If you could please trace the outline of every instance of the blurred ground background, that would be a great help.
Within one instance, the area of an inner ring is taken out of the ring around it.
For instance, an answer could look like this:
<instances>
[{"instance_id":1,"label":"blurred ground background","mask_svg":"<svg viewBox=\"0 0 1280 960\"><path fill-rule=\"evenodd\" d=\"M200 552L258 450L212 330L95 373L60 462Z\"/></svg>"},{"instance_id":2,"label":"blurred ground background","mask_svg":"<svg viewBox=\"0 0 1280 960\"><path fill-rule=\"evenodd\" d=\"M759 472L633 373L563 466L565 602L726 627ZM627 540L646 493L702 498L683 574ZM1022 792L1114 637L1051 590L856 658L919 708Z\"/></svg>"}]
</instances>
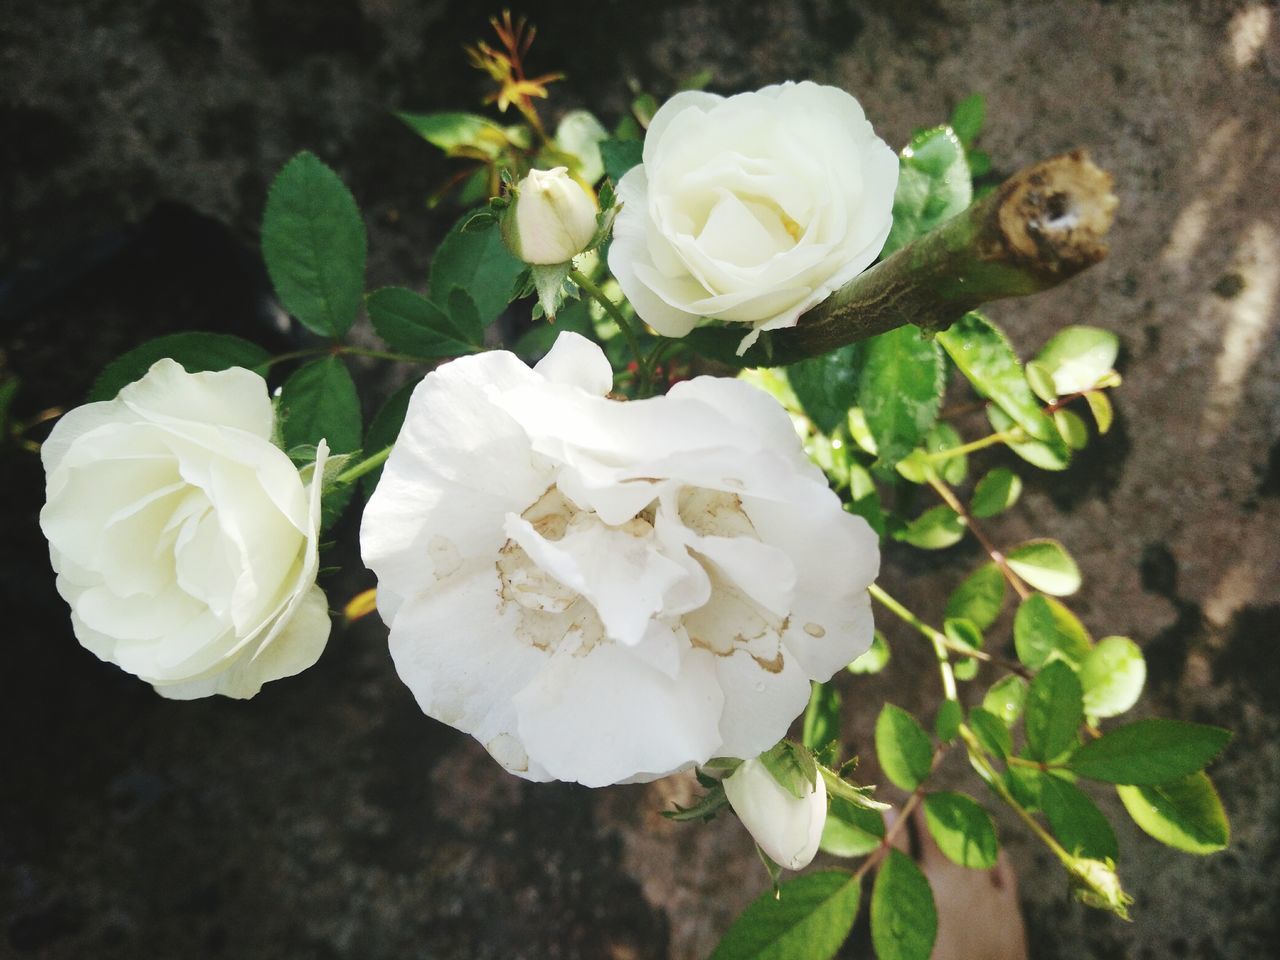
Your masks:
<instances>
[{"instance_id":1,"label":"blurred ground background","mask_svg":"<svg viewBox=\"0 0 1280 960\"><path fill-rule=\"evenodd\" d=\"M1069 903L1060 872L1011 824L1001 824L1016 865L1035 958L1255 958L1280 951L1280 406L1277 295L1280 291L1280 9L1260 2L922 0L599 3L523 5L541 29L531 65L570 72L556 102L617 116L630 77L661 96L704 67L721 93L806 77L849 88L895 147L975 90L989 101L984 146L1002 172L1082 144L1116 177L1120 204L1111 259L1060 290L992 310L1026 353L1067 322L1113 328L1123 342L1118 428L1065 475L1032 479L1020 507L989 527L1003 543L1049 532L1067 542L1086 574L1075 607L1095 635L1130 634L1145 647L1152 670L1145 710L1232 727L1237 738L1213 771L1235 829L1230 851L1202 860L1172 852L1137 832L1112 797L1126 886L1137 900L1131 925ZM422 717L395 676L377 623L337 632L318 667L249 701L168 702L77 647L35 527L43 480L34 456L10 449L0 455L0 604L5 624L0 673L0 956L63 958L703 958L734 915L766 885L744 832L729 818L705 828L667 824L653 812L688 789L683 781L591 792L568 785L531 786L506 775L469 739ZM340 170L362 204L370 231L370 286L418 280L453 214L427 214L422 203L446 167L387 111L471 107L482 89L459 46L484 34L488 9L472 0L104 0L54 3L0 0L0 350L24 382L18 413L77 401L108 358L145 337L188 327L229 330L277 345L255 243L267 182L289 155L308 147ZM844 678L849 746L869 754L871 719L885 696L911 708L935 701L928 656L891 623L895 662L876 679ZM888 552L884 582L931 620L977 552L960 545L925 564ZM329 584L339 602L363 584L351 578Z\"/></svg>"}]
</instances>

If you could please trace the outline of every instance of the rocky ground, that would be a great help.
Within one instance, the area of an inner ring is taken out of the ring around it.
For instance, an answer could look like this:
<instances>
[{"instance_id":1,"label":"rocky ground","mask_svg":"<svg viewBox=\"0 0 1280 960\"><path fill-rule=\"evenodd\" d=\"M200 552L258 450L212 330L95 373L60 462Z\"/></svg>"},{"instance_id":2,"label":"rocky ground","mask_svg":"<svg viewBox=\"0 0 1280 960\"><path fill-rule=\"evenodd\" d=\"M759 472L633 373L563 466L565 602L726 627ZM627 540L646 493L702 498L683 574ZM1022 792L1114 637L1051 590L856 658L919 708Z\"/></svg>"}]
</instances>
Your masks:
<instances>
[{"instance_id":1,"label":"rocky ground","mask_svg":"<svg viewBox=\"0 0 1280 960\"><path fill-rule=\"evenodd\" d=\"M1214 770L1235 830L1230 851L1202 860L1147 841L1112 802L1136 921L1128 925L1069 903L1058 871L1007 823L1035 958L1257 958L1280 948L1280 656L1280 357L1276 299L1280 291L1280 9L1258 2L935 0L526 4L541 28L534 65L569 71L568 95L606 115L622 107L628 77L661 94L705 66L722 92L805 76L854 90L883 135L897 145L974 90L986 94L990 119L983 143L1002 172L1082 144L1115 176L1121 202L1111 259L1062 289L992 310L1026 351L1069 322L1113 328L1123 342L1118 428L1065 475L1033 480L1019 508L990 527L1003 542L1051 532L1072 547L1087 583L1074 605L1095 634L1128 633L1145 647L1152 668L1147 710L1232 727L1237 738ZM319 666L246 702L169 703L76 646L35 526L43 479L33 457L14 450L0 461L0 607L6 622L0 705L6 747L0 795L0 955L64 958L703 958L734 914L765 885L744 832L729 819L704 828L667 824L653 811L689 790L685 781L596 791L510 779L472 741L422 717L394 673L377 623L337 632ZM0 3L0 348L25 381L19 412L77 400L102 362L140 338L186 327L232 330L280 344L255 247L266 183L292 152L309 147L338 168L361 200L371 232L371 284L418 279L450 218L422 207L445 167L387 111L466 106L481 90L458 46L484 33L482 6L442 0L104 0L42 4ZM895 663L876 679L845 678L849 745L868 751L872 715L885 696L910 707L931 702L927 656L891 624ZM925 564L889 551L885 582L930 618L976 554L960 546ZM338 598L363 585L353 577L330 584Z\"/></svg>"}]
</instances>

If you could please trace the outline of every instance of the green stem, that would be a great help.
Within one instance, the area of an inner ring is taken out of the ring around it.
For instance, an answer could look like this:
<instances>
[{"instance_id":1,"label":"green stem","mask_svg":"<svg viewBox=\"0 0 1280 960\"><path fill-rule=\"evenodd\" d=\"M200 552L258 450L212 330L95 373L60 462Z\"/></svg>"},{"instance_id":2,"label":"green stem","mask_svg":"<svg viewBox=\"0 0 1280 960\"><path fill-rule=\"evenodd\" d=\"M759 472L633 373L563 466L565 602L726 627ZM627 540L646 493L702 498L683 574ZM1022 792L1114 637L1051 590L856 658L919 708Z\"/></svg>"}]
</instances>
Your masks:
<instances>
[{"instance_id":1,"label":"green stem","mask_svg":"<svg viewBox=\"0 0 1280 960\"><path fill-rule=\"evenodd\" d=\"M1004 554L992 542L967 508L950 487L931 470L926 470L926 479L944 502L961 518L965 525L973 534L1021 599L1025 599L1030 596L1031 590L1021 578L1010 567Z\"/></svg>"},{"instance_id":2,"label":"green stem","mask_svg":"<svg viewBox=\"0 0 1280 960\"><path fill-rule=\"evenodd\" d=\"M628 342L630 348L636 359L639 377L647 381L651 377L648 359L641 349L636 335L629 322L618 307L595 282L575 268L569 272L569 279L590 296L601 306L615 323Z\"/></svg>"},{"instance_id":3,"label":"green stem","mask_svg":"<svg viewBox=\"0 0 1280 960\"><path fill-rule=\"evenodd\" d=\"M971 729L965 724L960 724L959 734L966 744L971 760L983 773L988 783L1006 805L1010 807L1045 845L1069 869L1074 865L1075 859L1012 795L999 774L992 765L985 750Z\"/></svg>"},{"instance_id":4,"label":"green stem","mask_svg":"<svg viewBox=\"0 0 1280 960\"><path fill-rule=\"evenodd\" d=\"M271 357L259 366L263 368L269 368L280 363L298 359L303 359L322 356L331 353L331 348L325 347L321 348L311 348L298 350L276 355Z\"/></svg>"},{"instance_id":5,"label":"green stem","mask_svg":"<svg viewBox=\"0 0 1280 960\"><path fill-rule=\"evenodd\" d=\"M435 364L445 358L437 357L423 357L414 355L375 350L338 343L331 346L302 349L272 356L259 367L269 368L280 363L300 359L345 355L356 356L399 362L426 364ZM483 348L475 347L472 352L480 352Z\"/></svg>"},{"instance_id":6,"label":"green stem","mask_svg":"<svg viewBox=\"0 0 1280 960\"><path fill-rule=\"evenodd\" d=\"M1009 431L1001 431L973 441L955 447L943 449L932 453L925 454L924 459L930 462L938 462L986 448L997 444L1010 442L1015 436Z\"/></svg>"},{"instance_id":7,"label":"green stem","mask_svg":"<svg viewBox=\"0 0 1280 960\"><path fill-rule=\"evenodd\" d=\"M358 347L343 345L333 350L334 353L400 362L427 364L435 364L446 358L436 357L424 357L413 355L374 350ZM470 353L483 352L484 347L472 347Z\"/></svg>"},{"instance_id":8,"label":"green stem","mask_svg":"<svg viewBox=\"0 0 1280 960\"><path fill-rule=\"evenodd\" d=\"M391 453L392 446L388 446L373 454L340 474L335 478L335 482L343 484L350 483L371 472L383 464Z\"/></svg>"},{"instance_id":9,"label":"green stem","mask_svg":"<svg viewBox=\"0 0 1280 960\"><path fill-rule=\"evenodd\" d=\"M949 661L948 650L957 646L949 641L946 636L924 622L899 602L889 595L877 584L873 583L867 588L870 595L901 619L913 627L931 641L937 658L945 696L950 700L957 700L957 689L953 670ZM965 647L960 652L970 655L969 648Z\"/></svg>"}]
</instances>

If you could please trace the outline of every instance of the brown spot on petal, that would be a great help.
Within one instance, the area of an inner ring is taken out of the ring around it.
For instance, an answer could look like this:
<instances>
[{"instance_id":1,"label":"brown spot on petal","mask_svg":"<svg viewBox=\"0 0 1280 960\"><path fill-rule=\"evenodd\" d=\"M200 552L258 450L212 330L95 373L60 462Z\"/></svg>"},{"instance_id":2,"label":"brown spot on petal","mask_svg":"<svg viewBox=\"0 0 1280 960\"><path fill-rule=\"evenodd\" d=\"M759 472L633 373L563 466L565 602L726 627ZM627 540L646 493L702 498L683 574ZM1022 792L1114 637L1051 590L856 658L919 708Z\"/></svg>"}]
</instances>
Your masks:
<instances>
[{"instance_id":1,"label":"brown spot on petal","mask_svg":"<svg viewBox=\"0 0 1280 960\"><path fill-rule=\"evenodd\" d=\"M767 660L754 656L752 657L758 665L764 670L772 674L778 674L783 670L784 664L783 656L780 651L774 658Z\"/></svg>"},{"instance_id":2,"label":"brown spot on petal","mask_svg":"<svg viewBox=\"0 0 1280 960\"><path fill-rule=\"evenodd\" d=\"M823 638L826 634L825 628L818 624L813 622L804 624L803 630L806 634L817 639Z\"/></svg>"}]
</instances>

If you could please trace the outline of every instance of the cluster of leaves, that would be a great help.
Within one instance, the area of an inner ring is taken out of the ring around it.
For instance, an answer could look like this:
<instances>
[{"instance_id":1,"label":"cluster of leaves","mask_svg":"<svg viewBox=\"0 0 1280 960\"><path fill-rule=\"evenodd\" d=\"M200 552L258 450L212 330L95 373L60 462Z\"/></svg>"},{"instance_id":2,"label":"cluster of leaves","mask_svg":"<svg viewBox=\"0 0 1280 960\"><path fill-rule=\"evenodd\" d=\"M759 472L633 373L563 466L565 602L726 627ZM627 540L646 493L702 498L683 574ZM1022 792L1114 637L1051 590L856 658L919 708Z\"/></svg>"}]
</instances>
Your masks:
<instances>
[{"instance_id":1,"label":"cluster of leaves","mask_svg":"<svg viewBox=\"0 0 1280 960\"><path fill-rule=\"evenodd\" d=\"M1124 916L1127 901L1115 873L1119 847L1110 821L1081 785L1087 781L1109 785L1138 826L1161 842L1197 855L1222 850L1228 842L1228 823L1205 768L1230 739L1224 730L1170 719L1144 719L1103 730L1100 724L1128 712L1137 702L1147 675L1141 649L1127 636L1095 640L1063 601L1082 585L1079 568L1061 542L1042 538L998 548L980 525L1016 504L1024 484L1008 459L979 476L965 495L972 455L999 446L1039 469L1064 471L1091 431L1074 407L1087 405L1099 435L1109 431L1114 415L1106 390L1119 384L1115 335L1080 325L1060 331L1025 365L991 319L973 312L933 339L908 326L782 369L745 372L790 409L810 452L853 512L864 516L885 540L927 550L946 550L973 534L989 557L963 579L947 601L942 629L930 627L875 587L875 595L936 650L943 695L930 731L905 709L886 703L874 728L877 758L887 780L907 795L898 822L918 806L931 838L946 857L963 868L990 869L1000 850L994 818L973 795L931 786L938 758L953 748L964 750L992 800L1008 806L1060 859L1079 900ZM863 875L878 862L870 904L871 940L881 960L926 960L933 947L938 919L928 880L911 858L891 847L879 812L832 798L821 847L828 855L869 858L856 871L828 870L799 877L754 902L733 925L713 960L777 957L819 960L834 955L857 919ZM972 199L973 142L981 122L981 102L970 99L959 105L953 125L920 132L903 152L889 253L965 208ZM841 696L833 683L815 684L804 724L805 744L816 749L839 735ZM853 674L875 673L889 664L889 645L879 631L870 651L848 666ZM955 425L982 414L992 431L967 442ZM977 398L944 410L947 385L965 382ZM1007 641L988 636L1006 628L1009 594L1019 598ZM982 660L987 689L970 694L962 684L979 679ZM929 489L941 501L920 511L914 504Z\"/></svg>"}]
</instances>

